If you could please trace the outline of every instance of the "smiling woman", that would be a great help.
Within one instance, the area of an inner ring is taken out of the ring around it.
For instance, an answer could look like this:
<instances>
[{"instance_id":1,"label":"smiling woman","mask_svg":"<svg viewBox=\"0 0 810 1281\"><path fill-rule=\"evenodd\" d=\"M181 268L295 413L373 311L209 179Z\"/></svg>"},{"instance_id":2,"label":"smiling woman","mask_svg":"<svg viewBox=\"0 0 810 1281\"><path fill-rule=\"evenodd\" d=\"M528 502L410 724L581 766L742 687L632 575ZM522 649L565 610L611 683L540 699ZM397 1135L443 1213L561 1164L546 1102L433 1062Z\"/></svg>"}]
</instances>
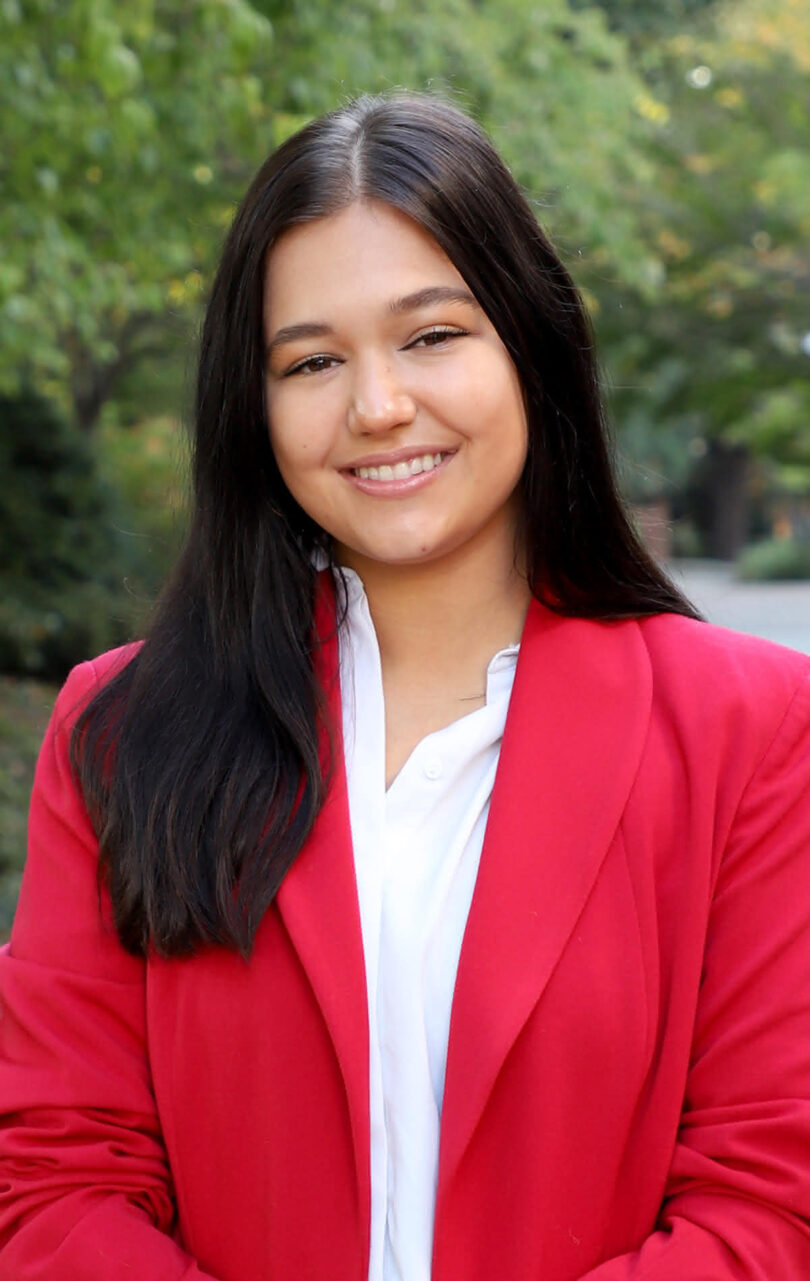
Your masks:
<instances>
[{"instance_id":1,"label":"smiling woman","mask_svg":"<svg viewBox=\"0 0 810 1281\"><path fill-rule=\"evenodd\" d=\"M375 578L403 565L413 566L453 555L457 562L474 555L478 574L505 582L516 573L516 494L526 460L527 432L523 396L515 367L495 328L464 285L463 278L434 240L415 221L377 201L362 201L332 216L289 230L271 252L267 266L264 321L270 339L267 400L271 445L285 485L299 504L332 537L338 562L357 571L370 591ZM284 322L298 316L327 316L326 322Z\"/></svg>"},{"instance_id":2,"label":"smiling woman","mask_svg":"<svg viewBox=\"0 0 810 1281\"><path fill-rule=\"evenodd\" d=\"M805 1281L810 1272L810 896L795 892L810 873L810 664L802 656L705 625L639 543L617 495L599 397L591 334L578 292L491 144L469 117L432 97L363 98L307 126L272 155L256 176L229 233L205 322L198 379L193 517L187 545L144 641L82 665L67 680L42 750L31 806L30 849L11 945L0 956L0 1280L307 1281Z\"/></svg>"}]
</instances>

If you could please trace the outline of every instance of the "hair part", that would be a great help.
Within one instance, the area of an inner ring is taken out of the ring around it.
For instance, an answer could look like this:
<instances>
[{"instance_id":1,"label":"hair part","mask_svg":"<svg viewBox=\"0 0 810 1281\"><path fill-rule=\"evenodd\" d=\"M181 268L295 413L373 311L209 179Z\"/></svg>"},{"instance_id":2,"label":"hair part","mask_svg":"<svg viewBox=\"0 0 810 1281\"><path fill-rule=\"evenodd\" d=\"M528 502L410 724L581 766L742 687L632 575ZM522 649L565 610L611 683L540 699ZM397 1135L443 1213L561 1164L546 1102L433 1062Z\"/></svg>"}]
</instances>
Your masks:
<instances>
[{"instance_id":1,"label":"hair part","mask_svg":"<svg viewBox=\"0 0 810 1281\"><path fill-rule=\"evenodd\" d=\"M429 95L364 96L306 126L271 154L252 182L227 237L202 331L196 399L192 515L186 547L160 600L143 648L86 708L73 735L73 758L100 843L99 873L108 886L120 939L131 952L181 956L211 942L249 952L262 918L309 832L324 798L328 772L322 744L328 732L315 660L313 555L330 552L329 540L292 498L282 480L270 445L264 391L263 294L267 254L287 228L334 214L357 200L382 201L415 220L442 248L480 302L514 362L525 396L529 437L519 532L532 593L548 608L567 614L614 620L663 612L697 614L640 543L618 495L598 385L592 333L580 295L508 170L480 128L460 110Z\"/></svg>"}]
</instances>

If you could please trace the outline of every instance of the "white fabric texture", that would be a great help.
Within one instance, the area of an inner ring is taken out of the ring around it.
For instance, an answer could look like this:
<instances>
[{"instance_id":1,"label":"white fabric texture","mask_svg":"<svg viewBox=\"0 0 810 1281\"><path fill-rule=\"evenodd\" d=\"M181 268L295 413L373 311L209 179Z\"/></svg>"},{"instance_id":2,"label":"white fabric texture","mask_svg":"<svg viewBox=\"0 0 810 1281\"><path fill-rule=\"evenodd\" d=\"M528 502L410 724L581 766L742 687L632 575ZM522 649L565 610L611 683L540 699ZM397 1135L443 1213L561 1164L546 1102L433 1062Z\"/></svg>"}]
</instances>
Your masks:
<instances>
[{"instance_id":1,"label":"white fabric texture","mask_svg":"<svg viewBox=\"0 0 810 1281\"><path fill-rule=\"evenodd\" d=\"M452 998L462 940L479 864L492 790L517 659L518 644L498 652L487 667L486 704L419 742L386 793L385 784L385 714L379 648L362 583L354 572L343 570L349 600L339 636L341 695L350 816L367 978L370 1038L371 1238L369 1281L430 1281L440 1122Z\"/></svg>"}]
</instances>

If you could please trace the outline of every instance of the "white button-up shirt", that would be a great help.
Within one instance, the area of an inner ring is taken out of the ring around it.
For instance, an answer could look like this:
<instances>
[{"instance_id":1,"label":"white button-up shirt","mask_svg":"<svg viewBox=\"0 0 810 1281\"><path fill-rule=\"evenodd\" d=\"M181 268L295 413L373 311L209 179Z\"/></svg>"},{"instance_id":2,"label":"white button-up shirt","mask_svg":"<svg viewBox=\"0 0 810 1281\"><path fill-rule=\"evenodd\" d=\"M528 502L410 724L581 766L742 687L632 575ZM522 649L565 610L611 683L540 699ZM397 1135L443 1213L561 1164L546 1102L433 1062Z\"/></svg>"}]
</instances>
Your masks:
<instances>
[{"instance_id":1,"label":"white button-up shirt","mask_svg":"<svg viewBox=\"0 0 810 1281\"><path fill-rule=\"evenodd\" d=\"M487 668L486 704L420 741L387 791L385 787L385 715L379 647L361 581L353 572L344 570L350 600L339 638L343 728L351 825L367 978L370 1039L371 1237L369 1281L430 1281L439 1138L451 1005L461 945L477 873L518 651L516 644L496 654Z\"/></svg>"}]
</instances>

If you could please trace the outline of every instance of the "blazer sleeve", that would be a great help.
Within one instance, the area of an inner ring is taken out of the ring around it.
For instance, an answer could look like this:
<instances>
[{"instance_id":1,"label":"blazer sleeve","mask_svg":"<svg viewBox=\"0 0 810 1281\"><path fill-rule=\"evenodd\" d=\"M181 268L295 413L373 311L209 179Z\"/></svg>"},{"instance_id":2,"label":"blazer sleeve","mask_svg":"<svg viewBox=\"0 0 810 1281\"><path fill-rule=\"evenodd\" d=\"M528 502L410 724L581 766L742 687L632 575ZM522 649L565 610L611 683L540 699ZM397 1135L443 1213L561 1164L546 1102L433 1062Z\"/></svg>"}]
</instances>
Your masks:
<instances>
[{"instance_id":1,"label":"blazer sleeve","mask_svg":"<svg viewBox=\"0 0 810 1281\"><path fill-rule=\"evenodd\" d=\"M173 1238L175 1215L171 1178L152 1089L146 1044L145 964L122 949L111 924L109 903L96 887L97 843L69 766L69 737L77 709L98 684L91 663L74 669L59 697L38 762L31 805L28 856L11 940L0 959L0 1281L99 1281L130 1277L143 1281L211 1281Z\"/></svg>"},{"instance_id":2,"label":"blazer sleeve","mask_svg":"<svg viewBox=\"0 0 810 1281\"><path fill-rule=\"evenodd\" d=\"M581 1281L801 1281L810 1276L810 677L804 678L767 752L744 790L722 857L712 903L688 1078L679 1132L657 1230L635 1252L612 1259L590 1271Z\"/></svg>"}]
</instances>

